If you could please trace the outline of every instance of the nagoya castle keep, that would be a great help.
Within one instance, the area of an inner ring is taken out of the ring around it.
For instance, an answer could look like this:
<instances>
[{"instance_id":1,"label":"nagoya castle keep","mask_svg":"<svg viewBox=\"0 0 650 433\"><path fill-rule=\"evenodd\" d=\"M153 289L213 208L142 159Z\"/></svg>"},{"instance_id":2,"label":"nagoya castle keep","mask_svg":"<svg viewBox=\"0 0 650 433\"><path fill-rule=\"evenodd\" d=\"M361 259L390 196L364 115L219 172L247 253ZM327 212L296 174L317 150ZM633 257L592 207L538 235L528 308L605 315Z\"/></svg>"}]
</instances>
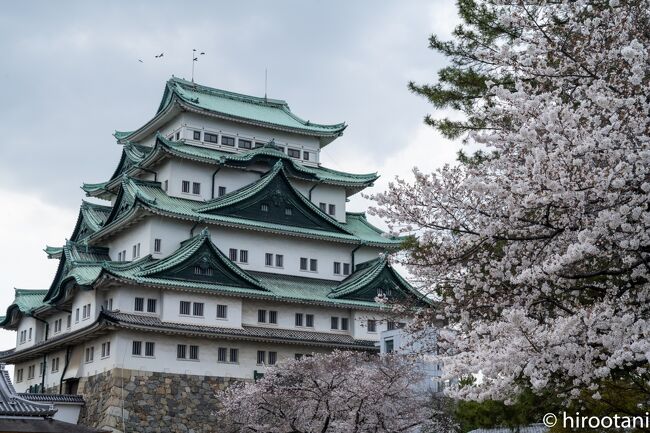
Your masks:
<instances>
[{"instance_id":1,"label":"nagoya castle keep","mask_svg":"<svg viewBox=\"0 0 650 433\"><path fill-rule=\"evenodd\" d=\"M384 260L384 253L397 250L402 240L387 235L369 223L364 213L347 211L348 198L373 184L379 175L344 173L320 165L320 150L342 135L346 124L327 125L306 121L294 114L285 101L243 95L173 78L167 82L156 114L136 130L113 134L123 150L114 172L97 183L84 183L82 188L90 199L82 201L76 223L71 222L69 240L44 250L49 258L60 261L50 286L41 290L15 290L15 299L0 320L2 328L17 331L16 347L0 353L0 362L14 365L13 383L18 393L80 394L86 400L78 422L91 427L125 431L215 431L216 392L235 380L254 380L278 362L336 349L379 352L379 333L403 325L389 315L377 296L420 299L421 295Z\"/></svg>"}]
</instances>

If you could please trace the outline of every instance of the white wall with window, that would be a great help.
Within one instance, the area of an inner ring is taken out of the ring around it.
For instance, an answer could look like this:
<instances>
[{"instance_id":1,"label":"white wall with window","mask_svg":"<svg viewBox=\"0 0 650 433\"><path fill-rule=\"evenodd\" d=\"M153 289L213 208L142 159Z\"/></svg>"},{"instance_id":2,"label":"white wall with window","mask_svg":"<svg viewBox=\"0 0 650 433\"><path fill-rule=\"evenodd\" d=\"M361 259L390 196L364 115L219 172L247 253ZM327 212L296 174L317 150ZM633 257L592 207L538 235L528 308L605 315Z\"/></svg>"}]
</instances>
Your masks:
<instances>
[{"instance_id":1,"label":"white wall with window","mask_svg":"<svg viewBox=\"0 0 650 433\"><path fill-rule=\"evenodd\" d=\"M242 302L241 298L210 295L187 292L164 291L162 295L161 310L161 320L167 322L200 324L199 325L222 327L231 327L240 328L242 321L241 316L242 306ZM222 317L225 311L226 317Z\"/></svg>"}]
</instances>

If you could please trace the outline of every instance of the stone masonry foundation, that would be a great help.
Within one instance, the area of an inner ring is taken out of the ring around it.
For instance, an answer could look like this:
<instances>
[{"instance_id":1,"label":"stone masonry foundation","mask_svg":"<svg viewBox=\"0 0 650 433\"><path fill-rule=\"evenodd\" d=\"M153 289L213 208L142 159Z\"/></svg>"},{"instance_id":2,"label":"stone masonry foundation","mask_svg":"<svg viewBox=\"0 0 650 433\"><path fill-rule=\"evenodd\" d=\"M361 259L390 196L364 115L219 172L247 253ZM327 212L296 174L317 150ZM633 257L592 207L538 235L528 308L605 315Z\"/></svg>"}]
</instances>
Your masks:
<instances>
[{"instance_id":1,"label":"stone masonry foundation","mask_svg":"<svg viewBox=\"0 0 650 433\"><path fill-rule=\"evenodd\" d=\"M218 432L216 411L218 410L216 392L241 379L138 371L125 369L114 369L107 372L81 379L78 392L84 396L86 403L80 414L79 424L97 428L111 429L115 432L163 433L172 432L194 433L207 432Z\"/></svg>"}]
</instances>

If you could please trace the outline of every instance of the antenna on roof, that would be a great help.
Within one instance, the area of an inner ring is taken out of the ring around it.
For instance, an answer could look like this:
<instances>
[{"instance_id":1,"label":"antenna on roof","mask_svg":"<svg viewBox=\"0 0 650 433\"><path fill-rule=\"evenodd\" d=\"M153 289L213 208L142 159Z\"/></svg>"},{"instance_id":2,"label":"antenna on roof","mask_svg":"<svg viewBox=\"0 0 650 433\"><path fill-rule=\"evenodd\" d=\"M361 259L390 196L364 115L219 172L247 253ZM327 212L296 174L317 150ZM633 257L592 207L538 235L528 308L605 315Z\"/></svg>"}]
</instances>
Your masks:
<instances>
[{"instance_id":1,"label":"antenna on roof","mask_svg":"<svg viewBox=\"0 0 650 433\"><path fill-rule=\"evenodd\" d=\"M266 103L267 101L267 95L268 77L268 68L265 68L265 92L264 97Z\"/></svg>"}]
</instances>

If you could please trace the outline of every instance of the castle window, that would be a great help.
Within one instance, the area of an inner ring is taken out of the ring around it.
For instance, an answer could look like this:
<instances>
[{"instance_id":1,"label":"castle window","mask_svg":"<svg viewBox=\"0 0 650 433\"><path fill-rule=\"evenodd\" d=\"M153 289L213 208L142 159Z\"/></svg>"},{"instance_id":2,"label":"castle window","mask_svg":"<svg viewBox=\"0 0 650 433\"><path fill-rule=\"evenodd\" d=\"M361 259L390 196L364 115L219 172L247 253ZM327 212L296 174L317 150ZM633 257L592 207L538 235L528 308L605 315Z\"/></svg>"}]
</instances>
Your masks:
<instances>
[{"instance_id":1,"label":"castle window","mask_svg":"<svg viewBox=\"0 0 650 433\"><path fill-rule=\"evenodd\" d=\"M261 309L259 310L258 311L258 323L266 323L267 319L267 311L262 309Z\"/></svg>"},{"instance_id":2,"label":"castle window","mask_svg":"<svg viewBox=\"0 0 650 433\"><path fill-rule=\"evenodd\" d=\"M204 135L204 141L212 143L218 143L218 135L216 134L209 133L205 132Z\"/></svg>"},{"instance_id":3,"label":"castle window","mask_svg":"<svg viewBox=\"0 0 650 433\"><path fill-rule=\"evenodd\" d=\"M227 319L228 307L229 306L225 305L218 304L217 306L217 310L216 317L219 319Z\"/></svg>"},{"instance_id":4,"label":"castle window","mask_svg":"<svg viewBox=\"0 0 650 433\"><path fill-rule=\"evenodd\" d=\"M230 351L230 357L229 361L232 363L238 363L238 349L234 348L231 348Z\"/></svg>"},{"instance_id":5,"label":"castle window","mask_svg":"<svg viewBox=\"0 0 650 433\"><path fill-rule=\"evenodd\" d=\"M209 267L204 268L204 267L199 266L195 266L194 269L194 273L195 275L199 275L212 276L213 274L213 269Z\"/></svg>"},{"instance_id":6,"label":"castle window","mask_svg":"<svg viewBox=\"0 0 650 433\"><path fill-rule=\"evenodd\" d=\"M314 315L312 314L307 314L305 315L306 323L306 327L314 327Z\"/></svg>"},{"instance_id":7,"label":"castle window","mask_svg":"<svg viewBox=\"0 0 650 433\"><path fill-rule=\"evenodd\" d=\"M335 204L329 204L328 207L328 211L329 215L334 216L336 212L336 208Z\"/></svg>"},{"instance_id":8,"label":"castle window","mask_svg":"<svg viewBox=\"0 0 650 433\"><path fill-rule=\"evenodd\" d=\"M184 315L188 315L190 314L190 310L191 302L187 301L180 301L180 307L179 314Z\"/></svg>"},{"instance_id":9,"label":"castle window","mask_svg":"<svg viewBox=\"0 0 650 433\"><path fill-rule=\"evenodd\" d=\"M28 375L27 379L33 379L35 375L35 365L32 365L28 367Z\"/></svg>"},{"instance_id":10,"label":"castle window","mask_svg":"<svg viewBox=\"0 0 650 433\"><path fill-rule=\"evenodd\" d=\"M186 356L187 347L186 345L180 344L178 345L177 346L177 359L186 359L187 355Z\"/></svg>"},{"instance_id":11,"label":"castle window","mask_svg":"<svg viewBox=\"0 0 650 433\"><path fill-rule=\"evenodd\" d=\"M248 263L248 250L240 250L240 256L239 261L242 263Z\"/></svg>"},{"instance_id":12,"label":"castle window","mask_svg":"<svg viewBox=\"0 0 650 433\"><path fill-rule=\"evenodd\" d=\"M324 212L328 211L327 210L327 204L323 202L320 202L319 205L320 210Z\"/></svg>"},{"instance_id":13,"label":"castle window","mask_svg":"<svg viewBox=\"0 0 650 433\"><path fill-rule=\"evenodd\" d=\"M266 253L265 256L265 265L268 266L272 266L273 264L273 254L269 253Z\"/></svg>"},{"instance_id":14,"label":"castle window","mask_svg":"<svg viewBox=\"0 0 650 433\"><path fill-rule=\"evenodd\" d=\"M143 312L144 310L144 298L140 297L136 297L135 299L134 306L134 311L139 312Z\"/></svg>"},{"instance_id":15,"label":"castle window","mask_svg":"<svg viewBox=\"0 0 650 433\"><path fill-rule=\"evenodd\" d=\"M30 326L29 331L28 340L31 341L32 339L32 329ZM87 306L90 308L90 305Z\"/></svg>"},{"instance_id":16,"label":"castle window","mask_svg":"<svg viewBox=\"0 0 650 433\"><path fill-rule=\"evenodd\" d=\"M267 212L269 211L269 207L268 204L261 204L260 209L263 212Z\"/></svg>"},{"instance_id":17,"label":"castle window","mask_svg":"<svg viewBox=\"0 0 650 433\"><path fill-rule=\"evenodd\" d=\"M273 324L277 324L277 311L269 311L269 323Z\"/></svg>"},{"instance_id":18,"label":"castle window","mask_svg":"<svg viewBox=\"0 0 650 433\"><path fill-rule=\"evenodd\" d=\"M227 348L219 347L218 350L217 362L227 362Z\"/></svg>"},{"instance_id":19,"label":"castle window","mask_svg":"<svg viewBox=\"0 0 650 433\"><path fill-rule=\"evenodd\" d=\"M192 193L195 195L200 195L201 188L201 184L197 182L193 182L192 187Z\"/></svg>"},{"instance_id":20,"label":"castle window","mask_svg":"<svg viewBox=\"0 0 650 433\"><path fill-rule=\"evenodd\" d=\"M296 158L300 159L301 154L300 150L288 148L287 150L288 154L289 157Z\"/></svg>"},{"instance_id":21,"label":"castle window","mask_svg":"<svg viewBox=\"0 0 650 433\"><path fill-rule=\"evenodd\" d=\"M54 372L58 372L59 370L59 362L60 358L58 357L54 358L52 358L52 367L51 371Z\"/></svg>"},{"instance_id":22,"label":"castle window","mask_svg":"<svg viewBox=\"0 0 650 433\"><path fill-rule=\"evenodd\" d=\"M331 329L334 330L338 330L339 328L339 318L337 317L331 317Z\"/></svg>"},{"instance_id":23,"label":"castle window","mask_svg":"<svg viewBox=\"0 0 650 433\"><path fill-rule=\"evenodd\" d=\"M182 193L189 193L190 191L190 182L185 180L183 180L182 183Z\"/></svg>"},{"instance_id":24,"label":"castle window","mask_svg":"<svg viewBox=\"0 0 650 433\"><path fill-rule=\"evenodd\" d=\"M345 275L349 275L350 273L350 264L348 263L344 263L343 266L343 274Z\"/></svg>"},{"instance_id":25,"label":"castle window","mask_svg":"<svg viewBox=\"0 0 650 433\"><path fill-rule=\"evenodd\" d=\"M275 259L275 263L276 267L283 267L283 255L277 254L276 253Z\"/></svg>"},{"instance_id":26,"label":"castle window","mask_svg":"<svg viewBox=\"0 0 650 433\"><path fill-rule=\"evenodd\" d=\"M317 259L310 259L310 271L315 272L317 271Z\"/></svg>"},{"instance_id":27,"label":"castle window","mask_svg":"<svg viewBox=\"0 0 650 433\"><path fill-rule=\"evenodd\" d=\"M154 240L154 252L156 253L160 253L161 251L161 239L157 238L155 239Z\"/></svg>"},{"instance_id":28,"label":"castle window","mask_svg":"<svg viewBox=\"0 0 650 433\"><path fill-rule=\"evenodd\" d=\"M155 343L153 342L145 342L145 356L148 357L154 357L155 351Z\"/></svg>"},{"instance_id":29,"label":"castle window","mask_svg":"<svg viewBox=\"0 0 650 433\"><path fill-rule=\"evenodd\" d=\"M349 319L347 318L341 318L341 330L347 331L349 327Z\"/></svg>"},{"instance_id":30,"label":"castle window","mask_svg":"<svg viewBox=\"0 0 650 433\"><path fill-rule=\"evenodd\" d=\"M204 313L204 303L200 303L196 302L193 305L193 316L196 316L203 317Z\"/></svg>"},{"instance_id":31,"label":"castle window","mask_svg":"<svg viewBox=\"0 0 650 433\"><path fill-rule=\"evenodd\" d=\"M176 132L175 136L175 140L178 141L180 137L180 132Z\"/></svg>"},{"instance_id":32,"label":"castle window","mask_svg":"<svg viewBox=\"0 0 650 433\"><path fill-rule=\"evenodd\" d=\"M149 298L151 299L147 299L147 312L151 313L155 313L157 308L157 299L153 299Z\"/></svg>"},{"instance_id":33,"label":"castle window","mask_svg":"<svg viewBox=\"0 0 650 433\"><path fill-rule=\"evenodd\" d=\"M303 257L301 257L300 260L300 270L304 270L306 271L308 267L308 259Z\"/></svg>"},{"instance_id":34,"label":"castle window","mask_svg":"<svg viewBox=\"0 0 650 433\"><path fill-rule=\"evenodd\" d=\"M273 351L269 351L268 354L268 364L271 365L275 365L277 362L277 352Z\"/></svg>"},{"instance_id":35,"label":"castle window","mask_svg":"<svg viewBox=\"0 0 650 433\"><path fill-rule=\"evenodd\" d=\"M199 131L193 131L193 139L196 140L201 140L201 132Z\"/></svg>"},{"instance_id":36,"label":"castle window","mask_svg":"<svg viewBox=\"0 0 650 433\"><path fill-rule=\"evenodd\" d=\"M93 362L94 358L94 346L92 347L87 347L85 350L85 361L86 363L90 363Z\"/></svg>"},{"instance_id":37,"label":"castle window","mask_svg":"<svg viewBox=\"0 0 650 433\"><path fill-rule=\"evenodd\" d=\"M16 375L16 382L18 383L23 381L23 369L21 368L22 369L17 369L16 372L15 377Z\"/></svg>"},{"instance_id":38,"label":"castle window","mask_svg":"<svg viewBox=\"0 0 650 433\"><path fill-rule=\"evenodd\" d=\"M333 273L337 275L339 275L341 272L341 263L339 262L334 262L333 265Z\"/></svg>"},{"instance_id":39,"label":"castle window","mask_svg":"<svg viewBox=\"0 0 650 433\"><path fill-rule=\"evenodd\" d=\"M250 140L240 139L238 141L238 147L240 148L247 149L251 149L252 145L252 143Z\"/></svg>"},{"instance_id":40,"label":"castle window","mask_svg":"<svg viewBox=\"0 0 650 433\"><path fill-rule=\"evenodd\" d=\"M70 314L68 314L67 319L67 329L70 329L71 327L71 323L72 315Z\"/></svg>"},{"instance_id":41,"label":"castle window","mask_svg":"<svg viewBox=\"0 0 650 433\"><path fill-rule=\"evenodd\" d=\"M190 345L189 348L189 359L194 360L198 360L199 358L199 346L197 345Z\"/></svg>"},{"instance_id":42,"label":"castle window","mask_svg":"<svg viewBox=\"0 0 650 433\"><path fill-rule=\"evenodd\" d=\"M301 313L296 313L295 316L295 326L302 327L303 325L303 314Z\"/></svg>"},{"instance_id":43,"label":"castle window","mask_svg":"<svg viewBox=\"0 0 650 433\"><path fill-rule=\"evenodd\" d=\"M109 357L110 355L110 342L104 342L106 343L102 343L101 350L101 357L104 358Z\"/></svg>"},{"instance_id":44,"label":"castle window","mask_svg":"<svg viewBox=\"0 0 650 433\"><path fill-rule=\"evenodd\" d=\"M229 251L229 259L232 261L237 261L238 254L238 250L233 248L230 248Z\"/></svg>"},{"instance_id":45,"label":"castle window","mask_svg":"<svg viewBox=\"0 0 650 433\"><path fill-rule=\"evenodd\" d=\"M394 343L393 339L391 339L385 341L385 349L386 353L392 353L394 350Z\"/></svg>"},{"instance_id":46,"label":"castle window","mask_svg":"<svg viewBox=\"0 0 650 433\"><path fill-rule=\"evenodd\" d=\"M79 315L80 309L78 308L76 308L75 313L75 323L78 323L79 321Z\"/></svg>"},{"instance_id":47,"label":"castle window","mask_svg":"<svg viewBox=\"0 0 650 433\"><path fill-rule=\"evenodd\" d=\"M166 179L163 183L163 191L167 192L168 191L168 187L169 181L167 180Z\"/></svg>"},{"instance_id":48,"label":"castle window","mask_svg":"<svg viewBox=\"0 0 650 433\"><path fill-rule=\"evenodd\" d=\"M141 356L142 352L142 342L140 341L133 341L132 344L132 355L137 356Z\"/></svg>"},{"instance_id":49,"label":"castle window","mask_svg":"<svg viewBox=\"0 0 650 433\"><path fill-rule=\"evenodd\" d=\"M226 187L222 186L219 186L218 189L218 196L220 197L225 195L226 193Z\"/></svg>"},{"instance_id":50,"label":"castle window","mask_svg":"<svg viewBox=\"0 0 650 433\"><path fill-rule=\"evenodd\" d=\"M376 325L376 320L369 319L368 321L367 319L367 328L368 332L377 332Z\"/></svg>"},{"instance_id":51,"label":"castle window","mask_svg":"<svg viewBox=\"0 0 650 433\"><path fill-rule=\"evenodd\" d=\"M310 155L308 151L304 151L303 154L303 159L308 161L310 159Z\"/></svg>"},{"instance_id":52,"label":"castle window","mask_svg":"<svg viewBox=\"0 0 650 433\"><path fill-rule=\"evenodd\" d=\"M230 146L234 146L235 144L235 139L234 137L224 136L222 134L221 139L221 144L223 145Z\"/></svg>"},{"instance_id":53,"label":"castle window","mask_svg":"<svg viewBox=\"0 0 650 433\"><path fill-rule=\"evenodd\" d=\"M291 216L293 214L292 209L293 208L285 208L285 215L287 216Z\"/></svg>"},{"instance_id":54,"label":"castle window","mask_svg":"<svg viewBox=\"0 0 650 433\"><path fill-rule=\"evenodd\" d=\"M266 362L266 352L264 351L258 350L257 353L257 364L260 365L264 365Z\"/></svg>"}]
</instances>

